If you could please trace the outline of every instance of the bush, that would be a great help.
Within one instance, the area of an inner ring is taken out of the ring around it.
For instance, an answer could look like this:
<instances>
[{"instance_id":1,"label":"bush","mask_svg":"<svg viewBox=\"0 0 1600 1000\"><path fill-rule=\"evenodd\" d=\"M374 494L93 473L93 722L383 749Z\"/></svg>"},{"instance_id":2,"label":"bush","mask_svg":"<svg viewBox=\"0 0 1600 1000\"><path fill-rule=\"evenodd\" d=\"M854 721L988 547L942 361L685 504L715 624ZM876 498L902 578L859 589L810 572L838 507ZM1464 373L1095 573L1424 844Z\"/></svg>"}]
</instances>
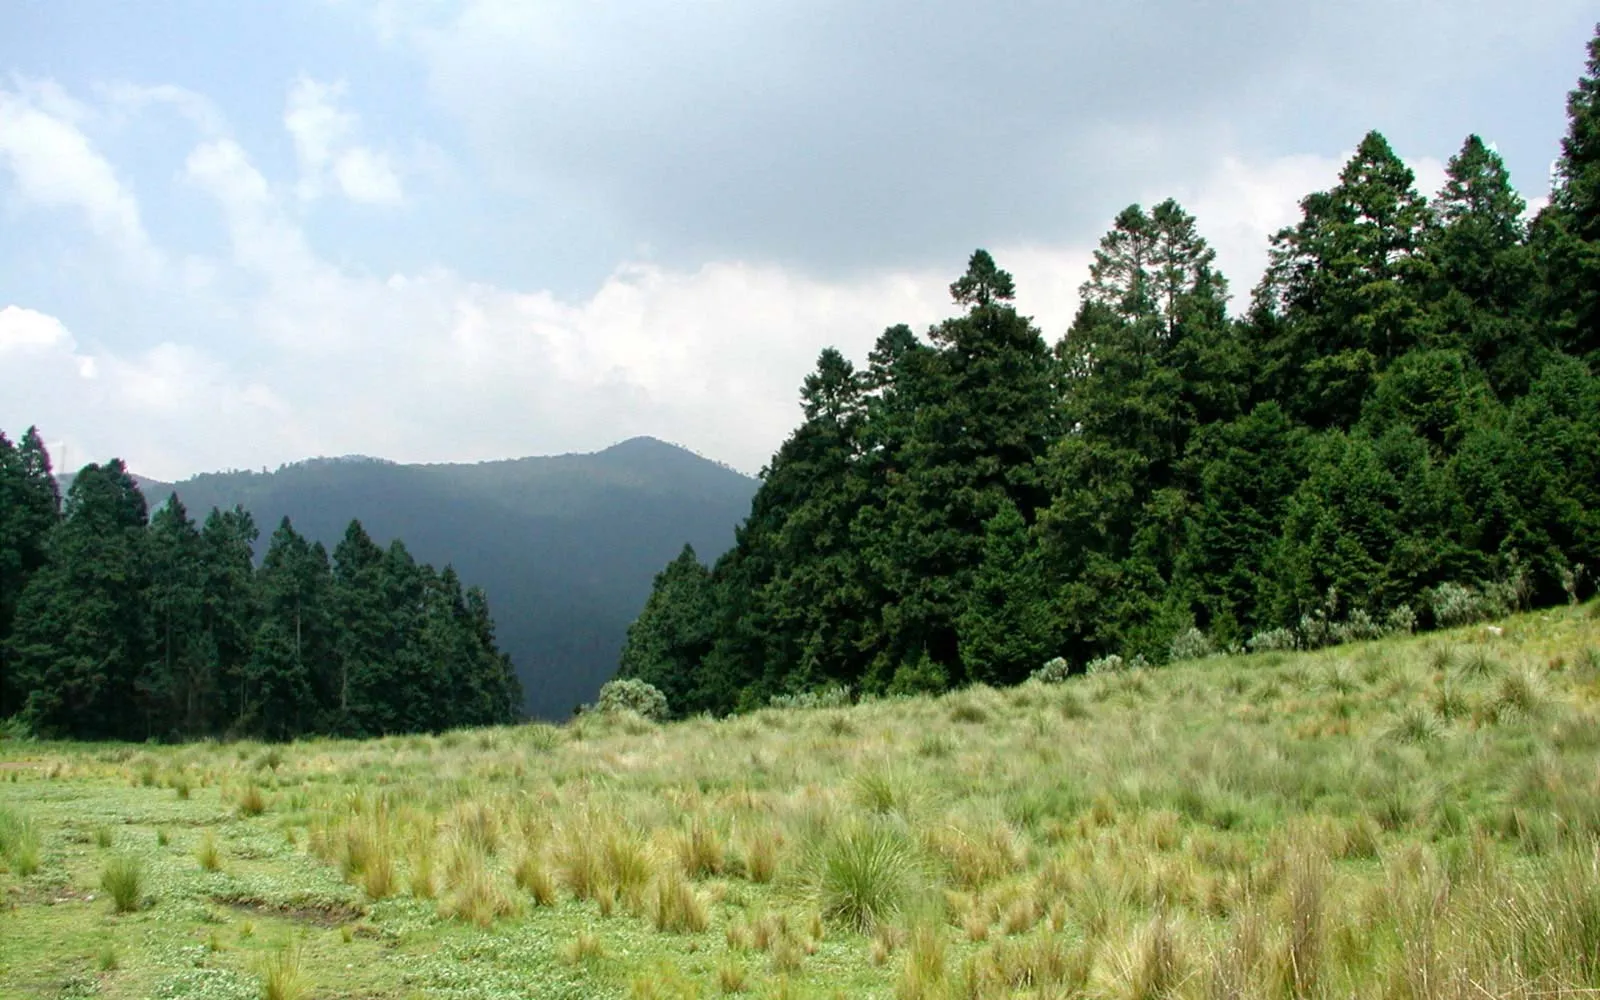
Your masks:
<instances>
[{"instance_id":1,"label":"bush","mask_svg":"<svg viewBox=\"0 0 1600 1000\"><path fill-rule=\"evenodd\" d=\"M1299 641L1296 633L1287 628L1277 627L1258 632L1247 641L1246 646L1250 653L1283 652L1293 651L1299 648Z\"/></svg>"},{"instance_id":2,"label":"bush","mask_svg":"<svg viewBox=\"0 0 1600 1000\"><path fill-rule=\"evenodd\" d=\"M1128 665L1120 655L1114 654L1109 655L1092 660L1086 665L1085 672L1089 674L1116 673L1128 669Z\"/></svg>"},{"instance_id":3,"label":"bush","mask_svg":"<svg viewBox=\"0 0 1600 1000\"><path fill-rule=\"evenodd\" d=\"M769 699L769 707L783 710L798 709L804 710L845 707L851 705L851 691L849 687L837 684L813 690L792 694L775 695Z\"/></svg>"},{"instance_id":4,"label":"bush","mask_svg":"<svg viewBox=\"0 0 1600 1000\"><path fill-rule=\"evenodd\" d=\"M1408 635L1414 633L1417 627L1418 619L1414 609L1407 603L1391 610L1385 618L1384 626L1386 634L1397 635Z\"/></svg>"},{"instance_id":5,"label":"bush","mask_svg":"<svg viewBox=\"0 0 1600 1000\"><path fill-rule=\"evenodd\" d=\"M666 697L658 688L644 681L632 678L620 678L607 682L601 689L594 708L599 712L630 711L652 721L664 721L669 715L669 708Z\"/></svg>"},{"instance_id":6,"label":"bush","mask_svg":"<svg viewBox=\"0 0 1600 1000\"><path fill-rule=\"evenodd\" d=\"M1068 679L1072 675L1070 666L1065 658L1058 656L1048 661L1030 674L1030 679L1045 683L1059 683Z\"/></svg>"},{"instance_id":7,"label":"bush","mask_svg":"<svg viewBox=\"0 0 1600 1000\"><path fill-rule=\"evenodd\" d=\"M1425 594L1436 625L1441 628L1451 628L1505 616L1511 612L1515 604L1515 587L1509 584L1490 584L1481 589L1456 583L1444 583Z\"/></svg>"},{"instance_id":8,"label":"bush","mask_svg":"<svg viewBox=\"0 0 1600 1000\"><path fill-rule=\"evenodd\" d=\"M1339 644L1375 640L1387 634L1386 628L1375 620L1364 610L1357 609L1346 621L1337 623L1331 626L1330 630L1333 641Z\"/></svg>"},{"instance_id":9,"label":"bush","mask_svg":"<svg viewBox=\"0 0 1600 1000\"><path fill-rule=\"evenodd\" d=\"M1209 637L1196 627L1190 627L1173 638L1170 648L1170 661L1175 662L1200 659L1213 655L1217 650Z\"/></svg>"}]
</instances>

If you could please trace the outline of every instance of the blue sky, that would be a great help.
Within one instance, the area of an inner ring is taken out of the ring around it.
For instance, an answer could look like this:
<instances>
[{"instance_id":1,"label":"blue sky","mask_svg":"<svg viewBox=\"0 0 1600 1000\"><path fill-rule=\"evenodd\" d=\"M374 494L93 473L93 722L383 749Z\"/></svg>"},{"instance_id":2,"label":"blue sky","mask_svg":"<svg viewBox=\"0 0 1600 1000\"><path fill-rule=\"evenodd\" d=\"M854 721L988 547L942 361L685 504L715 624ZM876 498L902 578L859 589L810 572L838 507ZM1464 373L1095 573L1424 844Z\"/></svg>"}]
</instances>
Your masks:
<instances>
[{"instance_id":1,"label":"blue sky","mask_svg":"<svg viewBox=\"0 0 1600 1000\"><path fill-rule=\"evenodd\" d=\"M1530 202L1542 199L1595 14L1589 2L1476 0L1192 3L720 2L597 4L495 0L282 0L272 4L13 1L0 6L0 426L14 436L34 422L70 464L117 455L157 478L358 452L408 461L476 460L597 448L638 433L674 440L753 472L797 421L796 388L825 344L860 358L884 325L930 323L950 312L944 289L979 244L1017 274L1020 302L1053 341L1067 326L1093 245L1121 206L1175 196L1196 214L1241 299L1260 273L1268 232L1293 220L1299 197L1325 186L1367 128L1383 129L1431 193L1449 156L1473 130L1497 144Z\"/></svg>"}]
</instances>

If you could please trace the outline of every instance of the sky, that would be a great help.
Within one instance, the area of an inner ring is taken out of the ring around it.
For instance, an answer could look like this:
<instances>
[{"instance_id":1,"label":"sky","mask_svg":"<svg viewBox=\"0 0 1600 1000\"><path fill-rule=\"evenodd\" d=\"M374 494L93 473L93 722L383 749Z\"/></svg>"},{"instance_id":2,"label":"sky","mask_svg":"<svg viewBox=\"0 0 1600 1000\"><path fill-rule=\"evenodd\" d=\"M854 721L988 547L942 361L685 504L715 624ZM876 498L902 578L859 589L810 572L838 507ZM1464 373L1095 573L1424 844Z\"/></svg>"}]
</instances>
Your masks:
<instances>
[{"instance_id":1,"label":"sky","mask_svg":"<svg viewBox=\"0 0 1600 1000\"><path fill-rule=\"evenodd\" d=\"M1544 197L1595 16L1591 0L1348 0L1335 4L1162 0L957 3L941 0L683 0L621 4L520 0L280 0L265 4L0 1L0 427L14 439L36 423L61 467L118 457L154 479L357 453L410 462L476 461L598 449L639 434L663 438L754 474L799 421L798 387L826 345L860 361L883 328L903 321L920 330L955 312L947 290L978 246L1016 276L1018 305L1053 343L1069 325L1094 246L1121 207L1175 197L1196 217L1241 305L1262 272L1269 233L1296 220L1301 197L1327 187L1367 129L1382 130L1430 194L1468 133L1494 143L1535 208Z\"/></svg>"}]
</instances>

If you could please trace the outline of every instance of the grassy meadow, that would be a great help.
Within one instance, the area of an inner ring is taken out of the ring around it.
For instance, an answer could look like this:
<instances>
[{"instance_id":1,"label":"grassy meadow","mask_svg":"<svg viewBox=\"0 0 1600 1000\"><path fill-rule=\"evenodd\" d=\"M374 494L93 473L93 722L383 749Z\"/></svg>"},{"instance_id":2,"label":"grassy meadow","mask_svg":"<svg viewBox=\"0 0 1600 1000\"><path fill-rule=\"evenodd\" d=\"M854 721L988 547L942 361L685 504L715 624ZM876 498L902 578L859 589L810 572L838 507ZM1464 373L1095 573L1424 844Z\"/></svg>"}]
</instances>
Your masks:
<instances>
[{"instance_id":1,"label":"grassy meadow","mask_svg":"<svg viewBox=\"0 0 1600 1000\"><path fill-rule=\"evenodd\" d=\"M1600 995L1600 610L1593 602L1468 629L1302 653L1273 653L924 698L656 725L632 715L359 742L158 746L0 742L0 997L320 998L677 997L1540 997Z\"/></svg>"}]
</instances>

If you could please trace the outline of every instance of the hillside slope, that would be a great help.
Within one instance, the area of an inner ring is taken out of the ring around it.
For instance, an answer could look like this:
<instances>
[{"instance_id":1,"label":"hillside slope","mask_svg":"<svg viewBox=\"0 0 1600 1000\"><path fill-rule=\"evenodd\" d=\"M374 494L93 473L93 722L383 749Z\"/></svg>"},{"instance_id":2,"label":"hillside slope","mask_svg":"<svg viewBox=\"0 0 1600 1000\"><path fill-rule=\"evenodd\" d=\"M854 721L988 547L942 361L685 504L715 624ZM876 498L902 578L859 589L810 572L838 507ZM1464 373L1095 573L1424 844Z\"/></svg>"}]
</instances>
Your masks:
<instances>
[{"instance_id":1,"label":"hillside slope","mask_svg":"<svg viewBox=\"0 0 1600 1000\"><path fill-rule=\"evenodd\" d=\"M1386 997L1444 1000L1591 996L1600 984L1600 790L1600 603L1467 628L1301 653L1273 653L821 709L765 709L745 717L656 725L632 715L587 715L574 722L372 740L173 747L0 743L0 994L251 998L291 971L306 995L494 997L853 997L916 1000L1083 997L1099 1000ZM132 911L112 912L120 885Z\"/></svg>"},{"instance_id":2,"label":"hillside slope","mask_svg":"<svg viewBox=\"0 0 1600 1000\"><path fill-rule=\"evenodd\" d=\"M270 473L234 472L201 475L176 484L141 483L152 507L176 491L194 516L239 504L251 511L265 538L284 515L304 534L333 549L351 518L358 518L380 546L400 537L417 559L437 565L453 564L466 583L482 586L489 595L501 646L516 662L530 714L547 719L565 718L614 672L626 628L642 607L656 572L688 542L707 560L733 544L733 528L747 512L756 481L678 447L648 438L635 438L600 452L469 464L403 465L367 459L326 459L303 462Z\"/></svg>"}]
</instances>

